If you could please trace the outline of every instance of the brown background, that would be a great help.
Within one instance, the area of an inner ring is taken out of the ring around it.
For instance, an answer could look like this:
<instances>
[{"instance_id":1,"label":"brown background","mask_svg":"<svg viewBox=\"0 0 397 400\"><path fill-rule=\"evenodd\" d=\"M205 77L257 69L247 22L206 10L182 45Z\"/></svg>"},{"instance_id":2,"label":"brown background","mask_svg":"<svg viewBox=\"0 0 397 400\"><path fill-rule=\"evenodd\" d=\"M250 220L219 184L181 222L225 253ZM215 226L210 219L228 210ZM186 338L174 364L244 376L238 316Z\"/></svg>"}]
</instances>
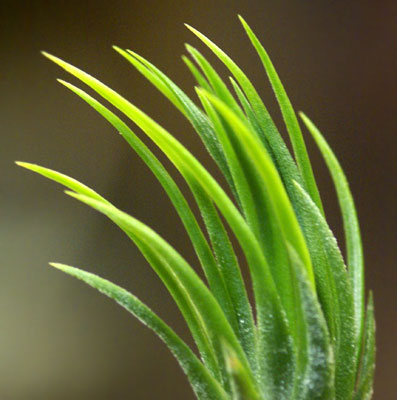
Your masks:
<instances>
[{"instance_id":1,"label":"brown background","mask_svg":"<svg viewBox=\"0 0 397 400\"><path fill-rule=\"evenodd\" d=\"M0 383L0 400L127 399L189 399L193 397L177 364L162 344L153 334L106 298L47 266L47 262L53 260L76 265L109 278L132 290L189 340L182 321L171 300L141 256L123 235L101 216L63 195L59 187L12 165L16 159L36 162L65 172L87 183L121 207L154 227L191 261L194 255L163 191L139 159L101 117L54 81L57 76L72 79L39 55L39 50L45 49L87 70L131 99L171 131L209 165L209 161L192 130L179 114L132 68L111 49L112 43L133 49L154 62L191 94L193 81L180 59L186 40L209 54L183 26L186 21L210 36L236 59L252 78L280 123L280 118L263 71L236 18L237 12L245 16L269 51L296 108L306 111L321 127L344 165L356 199L362 227L367 265L367 284L375 293L378 328L378 363L375 400L396 399L396 295L397 271L395 261L396 127L397 51L397 6L395 1L312 1L296 0L268 1L7 1L0 0ZM340 216L330 179L315 146L307 139L331 224L338 237L342 236Z\"/></svg>"}]
</instances>

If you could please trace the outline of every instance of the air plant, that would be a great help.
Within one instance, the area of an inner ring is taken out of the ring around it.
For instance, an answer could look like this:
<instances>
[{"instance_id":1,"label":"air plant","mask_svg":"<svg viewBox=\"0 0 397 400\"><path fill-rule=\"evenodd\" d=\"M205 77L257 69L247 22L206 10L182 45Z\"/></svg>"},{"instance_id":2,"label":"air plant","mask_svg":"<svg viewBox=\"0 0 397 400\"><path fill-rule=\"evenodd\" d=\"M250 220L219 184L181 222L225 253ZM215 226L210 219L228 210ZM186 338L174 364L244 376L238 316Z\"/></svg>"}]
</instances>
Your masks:
<instances>
[{"instance_id":1,"label":"air plant","mask_svg":"<svg viewBox=\"0 0 397 400\"><path fill-rule=\"evenodd\" d=\"M155 175L174 206L192 243L206 278L206 283L176 250L147 225L122 211L87 186L61 173L32 164L17 162L22 166L66 186L67 194L101 212L117 225L136 245L167 288L183 316L197 347L195 352L161 319L136 297L122 288L96 275L64 264L52 263L54 267L85 282L116 301L156 333L170 349L185 373L198 399L291 400L364 400L372 397L375 350L375 328L372 296L365 302L363 256L358 219L347 180L337 159L321 133L304 113L298 114L318 147L330 171L338 198L343 219L346 244L346 264L327 222L298 119L268 55L247 23L240 17L242 24L264 67L280 107L293 151L292 156L251 81L231 58L203 34L187 26L223 63L232 75L228 87L204 56L192 46L185 47L192 58L182 57L198 84L196 90L200 106L196 105L172 80L147 60L130 50L113 47L161 92L190 122L225 178L226 191L184 145L137 107L92 76L52 55L43 54L92 89L137 126L162 150L186 181L199 208L205 227L204 231L176 183L158 159L122 119L90 95L68 82L58 80L102 115L123 137ZM241 249L249 269L254 301L250 302L247 286L242 277L239 259L230 239L232 233Z\"/></svg>"}]
</instances>

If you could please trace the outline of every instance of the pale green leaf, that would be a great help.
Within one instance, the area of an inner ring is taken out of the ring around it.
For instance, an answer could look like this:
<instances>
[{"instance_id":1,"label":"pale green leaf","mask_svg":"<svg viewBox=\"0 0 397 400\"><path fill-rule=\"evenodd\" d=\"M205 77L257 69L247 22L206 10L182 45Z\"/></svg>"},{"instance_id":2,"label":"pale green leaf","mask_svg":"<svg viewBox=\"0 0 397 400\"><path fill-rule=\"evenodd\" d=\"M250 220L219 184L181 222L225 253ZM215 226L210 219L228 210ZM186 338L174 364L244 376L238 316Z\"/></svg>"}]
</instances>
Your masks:
<instances>
[{"instance_id":1,"label":"pale green leaf","mask_svg":"<svg viewBox=\"0 0 397 400\"><path fill-rule=\"evenodd\" d=\"M267 265L262 265L265 261L255 238L242 217L232 202L222 189L205 169L191 154L188 150L171 135L140 110L125 99L93 77L65 62L56 57L47 54L47 57L84 82L125 114L139 126L166 154L179 170L191 186L195 184L215 202L223 214L241 243L247 258L252 260L249 264L253 275L259 274L260 278L252 278L259 305L256 306L262 310L260 314L266 315L265 309L270 303L277 308L278 299L269 274L269 279L264 278L263 273L267 276ZM247 353L254 366L255 355L252 351L254 339L252 329L251 317L244 314L239 320L247 342ZM241 280L241 272L232 270L229 279L233 280L233 285L236 285L235 278ZM266 293L270 290L274 293L270 296L258 293ZM278 314L273 310L271 314ZM265 308L262 303L267 304Z\"/></svg>"},{"instance_id":2,"label":"pale green leaf","mask_svg":"<svg viewBox=\"0 0 397 400\"><path fill-rule=\"evenodd\" d=\"M194 338L205 363L208 367L213 375L220 378L219 362L221 359L216 360L214 349L209 339L207 330L203 324L203 318L197 313L197 309L194 304L187 290L183 289L183 285L179 283L180 277L175 275L166 261L152 250L151 246L134 233L117 219L112 219L138 246L150 264L155 270L166 286L174 298L184 316ZM38 173L63 185L73 190L70 194L74 196L78 193L86 199L97 202L95 204L98 209L98 204L103 204L109 208L115 213L121 213L106 200L94 191L83 184L63 174L38 166L26 163L17 163L21 166ZM190 268L185 262L184 267L193 277L197 281L201 281Z\"/></svg>"},{"instance_id":3,"label":"pale green leaf","mask_svg":"<svg viewBox=\"0 0 397 400\"><path fill-rule=\"evenodd\" d=\"M168 98L191 123L200 137L209 153L213 158L224 175L233 191L234 185L230 175L224 155L221 147L217 141L212 128L206 116L180 88L169 78L155 66L143 57L130 50L126 51L114 46L114 49L126 59L146 78L167 98Z\"/></svg>"},{"instance_id":4,"label":"pale green leaf","mask_svg":"<svg viewBox=\"0 0 397 400\"><path fill-rule=\"evenodd\" d=\"M64 81L59 81L62 83L85 101L97 111L115 127L151 170L159 181L168 195L183 223L195 249L212 291L220 304L232 326L237 330L238 324L230 293L225 283L223 273L216 261L208 244L199 226L195 217L185 199L175 182L159 161L148 148L121 119L82 90Z\"/></svg>"},{"instance_id":5,"label":"pale green leaf","mask_svg":"<svg viewBox=\"0 0 397 400\"><path fill-rule=\"evenodd\" d=\"M245 354L218 304L212 294L193 270L181 256L166 242L156 233L145 224L110 205L76 193L67 191L67 194L90 206L105 215L128 234L128 235L138 246L151 265L162 280L177 303L187 322L190 323L192 334L205 340L198 342L200 350L204 348L206 343L208 348L205 354L214 357L220 370L223 384L227 387L228 383L225 374L224 360L221 354L222 345L221 340L226 340L233 348L247 372L247 376L252 377Z\"/></svg>"},{"instance_id":6,"label":"pale green leaf","mask_svg":"<svg viewBox=\"0 0 397 400\"><path fill-rule=\"evenodd\" d=\"M84 282L107 296L115 301L142 322L146 326L154 331L167 346L176 358L187 377L196 395L199 400L211 400L215 399L224 400L228 400L229 397L219 383L213 378L209 372L192 351L172 329L150 309L136 297L124 289L110 282L91 273L69 266L57 263L51 263L52 266Z\"/></svg>"}]
</instances>

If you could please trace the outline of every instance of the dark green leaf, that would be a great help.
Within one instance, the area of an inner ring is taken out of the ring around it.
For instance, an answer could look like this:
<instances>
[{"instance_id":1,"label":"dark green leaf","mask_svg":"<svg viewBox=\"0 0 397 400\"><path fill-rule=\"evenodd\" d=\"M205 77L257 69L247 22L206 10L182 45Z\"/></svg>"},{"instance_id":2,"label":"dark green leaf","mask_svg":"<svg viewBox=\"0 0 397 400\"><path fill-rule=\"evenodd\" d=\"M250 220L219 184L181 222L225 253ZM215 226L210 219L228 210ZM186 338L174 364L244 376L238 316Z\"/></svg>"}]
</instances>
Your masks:
<instances>
[{"instance_id":1,"label":"dark green leaf","mask_svg":"<svg viewBox=\"0 0 397 400\"><path fill-rule=\"evenodd\" d=\"M356 342L357 354L361 342L364 318L364 266L362 245L359 224L353 198L345 175L335 155L320 132L308 117L302 113L299 114L318 146L330 171L336 190L344 224L347 252L347 263L353 291L356 329Z\"/></svg>"},{"instance_id":2,"label":"dark green leaf","mask_svg":"<svg viewBox=\"0 0 397 400\"><path fill-rule=\"evenodd\" d=\"M302 319L300 335L306 340L301 344L305 347L300 350L304 357L298 360L298 373L296 376L295 396L293 397L298 400L334 400L334 357L330 340L325 320L316 296L312 288L305 269L298 255L292 246L288 246L291 262L297 278L299 296L300 300L298 306Z\"/></svg>"},{"instance_id":3,"label":"dark green leaf","mask_svg":"<svg viewBox=\"0 0 397 400\"><path fill-rule=\"evenodd\" d=\"M327 322L335 352L335 391L337 399L351 399L353 391L357 365L357 345L355 341L355 328L353 295L349 277L341 254L336 241L325 220L323 215L308 194L300 185L296 182L297 196L302 215L307 225L303 228L313 262L317 292Z\"/></svg>"}]
</instances>

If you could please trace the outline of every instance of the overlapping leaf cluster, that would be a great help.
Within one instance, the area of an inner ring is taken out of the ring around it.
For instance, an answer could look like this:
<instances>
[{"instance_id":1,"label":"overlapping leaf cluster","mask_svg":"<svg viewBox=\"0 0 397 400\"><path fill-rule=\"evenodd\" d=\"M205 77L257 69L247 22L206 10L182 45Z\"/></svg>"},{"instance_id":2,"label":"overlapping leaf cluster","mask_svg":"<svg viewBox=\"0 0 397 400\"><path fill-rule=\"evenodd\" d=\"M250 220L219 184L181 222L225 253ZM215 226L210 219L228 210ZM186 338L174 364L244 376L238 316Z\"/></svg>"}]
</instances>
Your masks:
<instances>
[{"instance_id":1,"label":"overlapping leaf cluster","mask_svg":"<svg viewBox=\"0 0 397 400\"><path fill-rule=\"evenodd\" d=\"M152 171L168 195L180 218L193 245L206 278L205 283L178 252L148 226L123 212L90 188L63 174L32 164L18 163L67 187L66 193L104 214L122 229L137 246L168 289L184 317L197 346L199 358L171 328L136 297L116 285L97 276L69 266L57 264L53 266L87 283L116 301L157 333L174 354L187 376L198 399L290 400L371 399L374 364L374 323L372 297L364 310L363 256L358 220L348 183L337 159L319 131L305 115L300 116L317 144L328 166L336 188L344 223L347 248L347 267L327 223L298 120L281 82L266 52L242 17L241 22L262 62L280 107L293 150L292 156L252 83L231 58L200 32L188 27L224 64L230 73L230 89L203 55L193 47L186 46L191 58L182 58L198 83L196 90L201 106L196 105L174 82L147 60L129 50L114 48L157 88L190 122L226 179L232 194L231 198L199 161L173 136L133 104L93 77L56 57L44 55L80 80L127 117L162 150L186 181L196 201L206 228L204 233L178 186L159 160L136 134L111 110L82 90L64 81L59 81L84 100L112 124ZM227 232L232 232L241 247L249 269L255 302L251 307L236 255Z\"/></svg>"}]
</instances>

